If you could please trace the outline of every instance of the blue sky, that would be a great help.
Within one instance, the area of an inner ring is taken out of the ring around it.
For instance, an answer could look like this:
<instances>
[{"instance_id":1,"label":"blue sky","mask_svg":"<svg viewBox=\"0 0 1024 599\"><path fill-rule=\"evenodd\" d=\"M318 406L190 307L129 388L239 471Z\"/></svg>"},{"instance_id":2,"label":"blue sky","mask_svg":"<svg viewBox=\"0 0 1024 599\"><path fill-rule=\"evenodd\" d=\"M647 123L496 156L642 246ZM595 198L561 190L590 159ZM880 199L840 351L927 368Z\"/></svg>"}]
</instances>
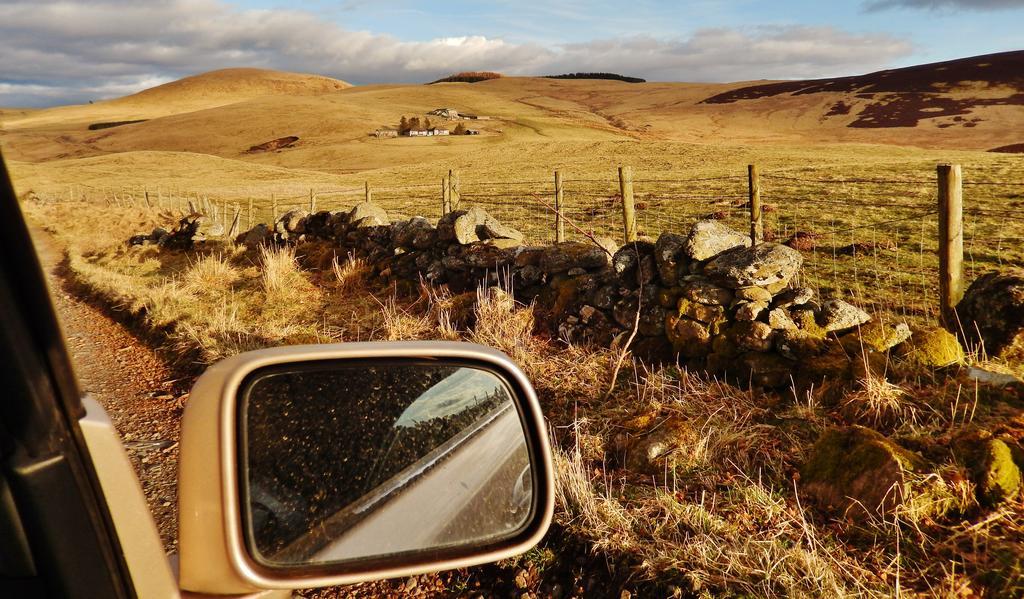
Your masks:
<instances>
[{"instance_id":1,"label":"blue sky","mask_svg":"<svg viewBox=\"0 0 1024 599\"><path fill-rule=\"evenodd\" d=\"M115 97L188 75L219 68L249 66L323 74L356 83L428 81L459 70L494 70L510 75L540 75L579 71L609 71L661 81L726 81L811 78L862 73L880 69L1024 48L1024 0L994 0L710 1L670 2L658 0L544 2L533 0L415 2L411 0L313 0L305 2L261 0L0 0L0 106L42 106Z\"/></svg>"}]
</instances>

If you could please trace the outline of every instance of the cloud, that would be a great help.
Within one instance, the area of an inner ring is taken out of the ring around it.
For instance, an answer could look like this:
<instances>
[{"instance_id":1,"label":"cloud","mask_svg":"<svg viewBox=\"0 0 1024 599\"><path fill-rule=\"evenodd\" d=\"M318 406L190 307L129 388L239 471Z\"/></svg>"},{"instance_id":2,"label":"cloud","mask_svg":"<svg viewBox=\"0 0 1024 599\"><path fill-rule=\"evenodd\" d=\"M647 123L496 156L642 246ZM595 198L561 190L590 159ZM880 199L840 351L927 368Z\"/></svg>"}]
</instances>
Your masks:
<instances>
[{"instance_id":1,"label":"cloud","mask_svg":"<svg viewBox=\"0 0 1024 599\"><path fill-rule=\"evenodd\" d=\"M198 72L234 66L251 66L324 74L357 83L428 81L459 70L493 70L512 75L532 75L591 70L614 71L655 80L700 80L715 81L766 78L800 78L859 72L887 65L910 52L909 43L886 35L857 35L829 27L785 27L702 29L680 40L637 36L568 44L513 43L482 36L447 37L424 41L405 41L390 35L350 30L311 13L298 10L241 9L218 0L158 0L142 3L131 0L8 0L0 4L0 105L44 105L113 97Z\"/></svg>"},{"instance_id":2,"label":"cloud","mask_svg":"<svg viewBox=\"0 0 1024 599\"><path fill-rule=\"evenodd\" d=\"M600 70L621 72L657 80L728 81L756 79L809 78L865 72L886 66L894 59L909 54L913 48L908 42L886 35L855 35L830 27L787 26L783 27L762 27L747 31L723 28L700 29L688 38L680 40L661 40L644 36L567 45L552 63L564 70Z\"/></svg>"},{"instance_id":3,"label":"cloud","mask_svg":"<svg viewBox=\"0 0 1024 599\"><path fill-rule=\"evenodd\" d=\"M869 11L876 11L897 8L925 9L936 10L962 10L985 11L1010 10L1024 8L1024 0L872 0L865 3L865 8Z\"/></svg>"}]
</instances>

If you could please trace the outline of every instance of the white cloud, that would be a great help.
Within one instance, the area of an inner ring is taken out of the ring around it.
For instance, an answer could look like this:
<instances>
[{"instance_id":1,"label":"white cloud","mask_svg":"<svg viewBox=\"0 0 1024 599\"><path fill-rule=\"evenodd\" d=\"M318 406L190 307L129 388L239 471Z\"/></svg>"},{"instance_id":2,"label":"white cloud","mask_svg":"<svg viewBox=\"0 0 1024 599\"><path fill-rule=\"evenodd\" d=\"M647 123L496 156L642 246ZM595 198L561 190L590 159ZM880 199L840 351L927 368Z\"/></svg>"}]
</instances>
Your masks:
<instances>
[{"instance_id":1,"label":"white cloud","mask_svg":"<svg viewBox=\"0 0 1024 599\"><path fill-rule=\"evenodd\" d=\"M1024 0L871 0L864 5L870 11L881 10L901 7L905 8L938 10L943 9L976 10L983 11L1008 10L1024 8Z\"/></svg>"},{"instance_id":2,"label":"white cloud","mask_svg":"<svg viewBox=\"0 0 1024 599\"><path fill-rule=\"evenodd\" d=\"M0 5L0 87L0 105L37 104L94 99L122 95L164 81L217 68L251 66L319 73L356 82L390 81L395 82L427 81L460 70L493 70L512 75L552 74L570 71L611 71L658 80L724 80L809 77L860 72L885 65L910 51L908 43L885 35L857 35L826 27L787 27L699 30L687 38L671 40L639 36L560 45L516 44L481 36L448 37L427 41L403 41L389 35L350 30L300 10L242 10L218 0L160 0L142 3L126 0L95 0L75 2L60 0L7 0Z\"/></svg>"}]
</instances>

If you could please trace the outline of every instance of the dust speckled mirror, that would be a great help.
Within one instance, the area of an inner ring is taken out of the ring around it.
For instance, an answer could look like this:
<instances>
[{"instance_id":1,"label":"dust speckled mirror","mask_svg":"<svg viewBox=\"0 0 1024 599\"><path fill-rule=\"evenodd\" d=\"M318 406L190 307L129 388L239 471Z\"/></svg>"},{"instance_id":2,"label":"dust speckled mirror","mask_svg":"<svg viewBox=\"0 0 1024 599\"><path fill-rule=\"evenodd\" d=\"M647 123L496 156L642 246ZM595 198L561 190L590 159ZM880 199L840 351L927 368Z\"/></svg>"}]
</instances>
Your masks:
<instances>
[{"instance_id":1,"label":"dust speckled mirror","mask_svg":"<svg viewBox=\"0 0 1024 599\"><path fill-rule=\"evenodd\" d=\"M529 523L537 505L534 478L526 432L509 383L498 373L470 363L418 360L353 360L276 366L253 373L239 390L239 469L243 527L250 555L266 567L281 568L371 560L458 547L484 546L516 536Z\"/></svg>"}]
</instances>

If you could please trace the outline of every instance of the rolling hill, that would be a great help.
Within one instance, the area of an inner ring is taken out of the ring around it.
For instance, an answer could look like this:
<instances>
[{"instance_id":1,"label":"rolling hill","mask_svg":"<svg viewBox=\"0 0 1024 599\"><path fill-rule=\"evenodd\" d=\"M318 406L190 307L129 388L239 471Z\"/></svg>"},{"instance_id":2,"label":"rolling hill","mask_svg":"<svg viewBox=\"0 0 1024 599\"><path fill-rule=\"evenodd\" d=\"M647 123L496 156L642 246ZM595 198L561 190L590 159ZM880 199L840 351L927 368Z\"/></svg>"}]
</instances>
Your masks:
<instances>
[{"instance_id":1,"label":"rolling hill","mask_svg":"<svg viewBox=\"0 0 1024 599\"><path fill-rule=\"evenodd\" d=\"M144 120L228 105L266 96L309 96L338 91L352 86L348 82L321 76L252 68L230 68L203 73L167 83L126 96L85 105L59 107L6 117L0 110L0 121L4 129L11 130L68 125Z\"/></svg>"},{"instance_id":2,"label":"rolling hill","mask_svg":"<svg viewBox=\"0 0 1024 599\"><path fill-rule=\"evenodd\" d=\"M159 159L173 163L177 154L208 155L249 164L336 176L382 177L399 171L405 179L458 167L498 172L505 178L548 171L559 164L586 170L630 157L634 164L663 169L712 151L746 155L775 152L769 148L792 148L799 153L827 145L832 154L913 155L949 155L953 151L1017 148L1024 140L1024 52L1012 52L832 79L714 84L505 77L472 83L354 86L326 77L252 69L230 69L193 76L120 98L95 104L26 111L0 111L0 145L8 162L34 163L33 180L45 181L48 161L68 169L74 160L114 155L148 157L139 164L141 178ZM424 115L440 106L492 118L472 124L482 135L468 137L375 139L371 134L376 128L394 126L401 115ZM293 145L277 151L249 153L251 147L283 137L298 137ZM88 130L91 123L142 121L98 130ZM102 181L110 171L98 169L92 180Z\"/></svg>"}]
</instances>

